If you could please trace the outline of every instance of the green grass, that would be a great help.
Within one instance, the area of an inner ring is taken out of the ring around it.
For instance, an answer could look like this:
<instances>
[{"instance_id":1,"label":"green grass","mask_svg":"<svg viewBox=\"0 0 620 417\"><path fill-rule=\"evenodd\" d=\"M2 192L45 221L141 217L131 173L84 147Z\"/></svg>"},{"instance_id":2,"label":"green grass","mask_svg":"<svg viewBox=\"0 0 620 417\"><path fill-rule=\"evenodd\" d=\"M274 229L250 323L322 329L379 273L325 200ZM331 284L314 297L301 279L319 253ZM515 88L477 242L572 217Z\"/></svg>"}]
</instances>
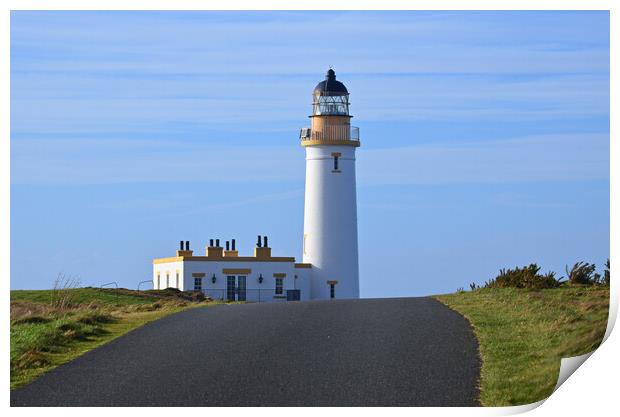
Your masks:
<instances>
[{"instance_id":1,"label":"green grass","mask_svg":"<svg viewBox=\"0 0 620 417\"><path fill-rule=\"evenodd\" d=\"M11 389L24 385L42 374L148 322L185 309L200 306L218 304L211 301L202 301L189 294L173 290L151 291L140 292L122 289L79 288L62 290L55 298L63 297L67 301L62 308L52 302L52 290L32 291L11 291L10 361L11 367Z\"/></svg>"},{"instance_id":2,"label":"green grass","mask_svg":"<svg viewBox=\"0 0 620 417\"><path fill-rule=\"evenodd\" d=\"M541 400L551 395L557 382L561 358L584 354L598 347L606 330L609 304L609 287L563 287L554 289L534 290L507 288L492 289L486 288L468 292L437 296L438 300L465 316L470 322L478 339L482 365L480 388L481 393L480 402L486 406L504 406L526 404Z\"/></svg>"}]
</instances>

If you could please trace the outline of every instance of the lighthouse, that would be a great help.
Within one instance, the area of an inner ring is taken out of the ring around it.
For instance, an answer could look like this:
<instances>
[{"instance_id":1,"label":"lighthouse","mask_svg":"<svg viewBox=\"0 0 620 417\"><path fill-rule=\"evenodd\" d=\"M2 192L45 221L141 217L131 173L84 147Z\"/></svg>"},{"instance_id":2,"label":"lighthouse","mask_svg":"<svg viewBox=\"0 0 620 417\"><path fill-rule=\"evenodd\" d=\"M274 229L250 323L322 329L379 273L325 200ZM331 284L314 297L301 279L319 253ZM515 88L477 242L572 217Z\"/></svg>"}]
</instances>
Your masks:
<instances>
[{"instance_id":1,"label":"lighthouse","mask_svg":"<svg viewBox=\"0 0 620 417\"><path fill-rule=\"evenodd\" d=\"M273 256L267 236L259 235L253 255L243 257L236 249L236 239L227 240L222 246L219 238L211 238L203 253L190 249L190 241L182 240L174 256L153 259L153 287L157 289L176 288L182 291L197 291L212 299L234 302L272 302L341 299L359 298L355 153L360 144L358 128L350 126L349 93L344 84L336 80L335 71L328 69L325 80L318 83L312 94L311 126L300 130L300 141L306 152L306 165L303 250L303 262L297 262L295 257Z\"/></svg>"},{"instance_id":2,"label":"lighthouse","mask_svg":"<svg viewBox=\"0 0 620 417\"><path fill-rule=\"evenodd\" d=\"M300 136L301 145L306 149L306 165L303 252L303 262L313 266L310 294L311 299L344 299L359 298L359 283L356 190L355 155L356 148L360 146L359 129L351 126L349 108L349 93L344 84L336 79L336 73L330 68L327 72L325 79L317 84L313 91L312 102L311 127L301 129Z\"/></svg>"}]
</instances>

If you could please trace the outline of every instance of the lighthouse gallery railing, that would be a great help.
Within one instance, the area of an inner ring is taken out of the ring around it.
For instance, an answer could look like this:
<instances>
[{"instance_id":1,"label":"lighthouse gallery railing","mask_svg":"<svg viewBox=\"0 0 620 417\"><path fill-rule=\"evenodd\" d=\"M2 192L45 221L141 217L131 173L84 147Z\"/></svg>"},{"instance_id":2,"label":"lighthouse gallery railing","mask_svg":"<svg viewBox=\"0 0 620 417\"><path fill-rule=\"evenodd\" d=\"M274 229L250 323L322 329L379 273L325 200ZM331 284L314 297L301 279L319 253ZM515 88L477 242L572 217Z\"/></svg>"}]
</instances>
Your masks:
<instances>
[{"instance_id":1,"label":"lighthouse gallery railing","mask_svg":"<svg viewBox=\"0 0 620 417\"><path fill-rule=\"evenodd\" d=\"M313 130L310 128L304 128L300 129L300 141L311 141L315 140L320 141L325 141L329 142L330 140L339 141L346 140L359 141L359 128L352 126L340 126L325 126L319 130Z\"/></svg>"}]
</instances>

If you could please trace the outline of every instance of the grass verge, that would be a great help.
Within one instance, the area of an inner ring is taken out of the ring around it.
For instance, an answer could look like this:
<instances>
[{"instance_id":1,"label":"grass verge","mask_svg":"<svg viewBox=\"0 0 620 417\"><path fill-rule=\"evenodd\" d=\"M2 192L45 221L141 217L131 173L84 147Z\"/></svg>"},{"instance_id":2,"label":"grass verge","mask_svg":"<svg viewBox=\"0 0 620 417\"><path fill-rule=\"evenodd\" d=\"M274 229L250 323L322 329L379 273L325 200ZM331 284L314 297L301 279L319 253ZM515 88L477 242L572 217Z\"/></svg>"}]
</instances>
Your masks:
<instances>
[{"instance_id":1,"label":"grass verge","mask_svg":"<svg viewBox=\"0 0 620 417\"><path fill-rule=\"evenodd\" d=\"M77 288L64 290L62 308L55 306L53 297L58 295L58 291L11 291L11 344L10 361L11 373L10 377L11 389L24 385L46 372L124 334L153 320L193 307L217 304L191 293L183 293L176 290L148 291L140 292L122 289Z\"/></svg>"},{"instance_id":2,"label":"grass verge","mask_svg":"<svg viewBox=\"0 0 620 417\"><path fill-rule=\"evenodd\" d=\"M600 345L606 329L609 305L609 287L563 287L554 289L534 290L507 288L482 288L475 291L436 296L438 300L465 316L470 322L478 339L482 365L480 387L481 393L480 402L486 406L506 406L526 404L541 400L551 395L558 379L561 358L584 354L595 349Z\"/></svg>"}]
</instances>

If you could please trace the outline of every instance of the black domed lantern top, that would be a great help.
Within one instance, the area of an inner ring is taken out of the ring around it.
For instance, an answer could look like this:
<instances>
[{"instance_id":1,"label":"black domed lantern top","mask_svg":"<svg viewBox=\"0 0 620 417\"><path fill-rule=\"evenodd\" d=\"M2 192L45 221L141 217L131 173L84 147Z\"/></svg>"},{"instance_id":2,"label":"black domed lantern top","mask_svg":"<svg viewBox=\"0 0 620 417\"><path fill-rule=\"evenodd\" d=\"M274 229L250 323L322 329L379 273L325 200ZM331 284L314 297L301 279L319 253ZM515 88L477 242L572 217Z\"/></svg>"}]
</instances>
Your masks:
<instances>
[{"instance_id":1,"label":"black domed lantern top","mask_svg":"<svg viewBox=\"0 0 620 417\"><path fill-rule=\"evenodd\" d=\"M336 76L334 70L330 68L327 72L325 80L318 83L314 90L314 94L325 95L348 95L348 91L344 84L336 80Z\"/></svg>"},{"instance_id":2,"label":"black domed lantern top","mask_svg":"<svg viewBox=\"0 0 620 417\"><path fill-rule=\"evenodd\" d=\"M349 116L349 103L348 98L349 94L347 89L344 84L336 80L336 75L334 70L330 68L327 72L325 80L318 83L313 92L313 116L328 115L340 115Z\"/></svg>"}]
</instances>

